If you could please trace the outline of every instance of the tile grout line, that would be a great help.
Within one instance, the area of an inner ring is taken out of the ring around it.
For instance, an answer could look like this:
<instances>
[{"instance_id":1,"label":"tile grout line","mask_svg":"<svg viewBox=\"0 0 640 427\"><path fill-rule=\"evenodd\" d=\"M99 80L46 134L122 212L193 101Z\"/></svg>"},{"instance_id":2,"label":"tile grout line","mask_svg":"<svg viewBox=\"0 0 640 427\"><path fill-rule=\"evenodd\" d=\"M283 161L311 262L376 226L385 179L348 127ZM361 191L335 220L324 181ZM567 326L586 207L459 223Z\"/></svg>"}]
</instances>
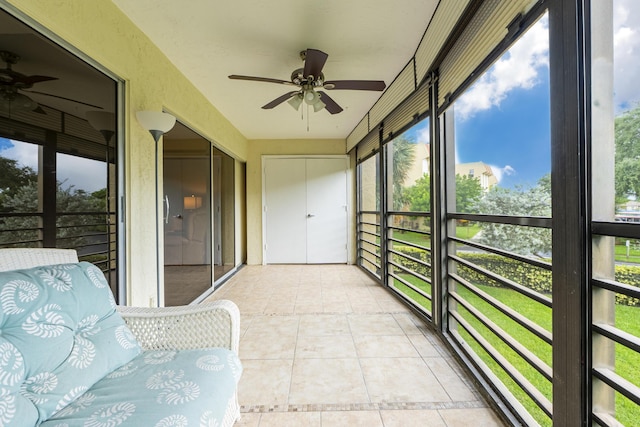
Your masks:
<instances>
[{"instance_id":1,"label":"tile grout line","mask_svg":"<svg viewBox=\"0 0 640 427\"><path fill-rule=\"evenodd\" d=\"M384 402L362 403L334 403L286 404L271 404L263 405L259 404L247 405L241 405L240 412L245 413L295 412L338 412L361 411L400 410L438 410L489 408L483 401L459 401L457 402Z\"/></svg>"}]
</instances>

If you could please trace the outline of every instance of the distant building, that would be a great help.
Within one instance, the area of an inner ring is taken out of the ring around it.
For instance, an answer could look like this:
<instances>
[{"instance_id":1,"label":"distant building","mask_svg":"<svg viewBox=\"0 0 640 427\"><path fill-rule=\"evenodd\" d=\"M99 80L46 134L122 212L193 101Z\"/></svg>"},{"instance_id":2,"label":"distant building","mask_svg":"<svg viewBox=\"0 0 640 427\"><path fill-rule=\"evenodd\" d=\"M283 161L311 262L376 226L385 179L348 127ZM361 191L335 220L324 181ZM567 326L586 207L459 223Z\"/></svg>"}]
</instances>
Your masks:
<instances>
[{"instance_id":1,"label":"distant building","mask_svg":"<svg viewBox=\"0 0 640 427\"><path fill-rule=\"evenodd\" d=\"M409 187L415 184L415 182L425 174L429 174L430 168L430 144L426 143L412 144L414 154L412 163L407 173L404 183L404 187ZM455 174L457 175L474 177L479 179L483 191L487 191L492 187L498 183L497 177L495 176L491 167L483 162L473 162L469 163L455 164Z\"/></svg>"},{"instance_id":2,"label":"distant building","mask_svg":"<svg viewBox=\"0 0 640 427\"><path fill-rule=\"evenodd\" d=\"M498 183L497 177L493 174L492 167L482 162L474 162L470 163L455 164L455 175L467 176L479 179L483 191L487 191L492 187Z\"/></svg>"},{"instance_id":3,"label":"distant building","mask_svg":"<svg viewBox=\"0 0 640 427\"><path fill-rule=\"evenodd\" d=\"M415 144L411 144L413 148L414 153L412 165L407 173L403 186L408 187L414 185L417 180L425 174L429 174L430 168L430 144L426 143L419 143Z\"/></svg>"}]
</instances>

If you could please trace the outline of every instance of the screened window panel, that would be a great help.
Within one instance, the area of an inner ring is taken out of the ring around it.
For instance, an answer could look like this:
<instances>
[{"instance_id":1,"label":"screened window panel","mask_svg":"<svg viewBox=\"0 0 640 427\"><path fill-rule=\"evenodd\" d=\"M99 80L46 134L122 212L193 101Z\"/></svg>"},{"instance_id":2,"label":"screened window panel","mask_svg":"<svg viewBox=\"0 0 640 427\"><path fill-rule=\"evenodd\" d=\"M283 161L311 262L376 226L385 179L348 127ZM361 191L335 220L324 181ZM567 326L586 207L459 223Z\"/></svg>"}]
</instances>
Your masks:
<instances>
[{"instance_id":1,"label":"screened window panel","mask_svg":"<svg viewBox=\"0 0 640 427\"><path fill-rule=\"evenodd\" d=\"M444 60L439 69L439 106L443 105L447 96L455 91L472 73L499 43L504 39L508 32L508 26L520 13L525 14L537 0L514 0L507 2L499 0L487 0L482 5Z\"/></svg>"},{"instance_id":2,"label":"screened window panel","mask_svg":"<svg viewBox=\"0 0 640 427\"><path fill-rule=\"evenodd\" d=\"M424 36L419 45L415 56L417 81L421 82L429 71L434 61L447 39L449 35L469 4L469 0L459 0L455 1L441 1L428 27Z\"/></svg>"}]
</instances>

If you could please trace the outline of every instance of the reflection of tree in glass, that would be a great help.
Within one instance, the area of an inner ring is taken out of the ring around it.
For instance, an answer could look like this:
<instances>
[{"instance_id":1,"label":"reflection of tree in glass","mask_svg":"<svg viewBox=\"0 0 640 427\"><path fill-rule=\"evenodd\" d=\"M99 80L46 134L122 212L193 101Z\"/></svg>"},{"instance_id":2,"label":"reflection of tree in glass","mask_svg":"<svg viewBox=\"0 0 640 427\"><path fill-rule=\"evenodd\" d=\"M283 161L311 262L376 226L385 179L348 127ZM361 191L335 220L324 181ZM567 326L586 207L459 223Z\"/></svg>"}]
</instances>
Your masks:
<instances>
[{"instance_id":1,"label":"reflection of tree in glass","mask_svg":"<svg viewBox=\"0 0 640 427\"><path fill-rule=\"evenodd\" d=\"M519 186L513 189L495 186L476 204L475 208L478 213L497 215L504 215L524 217L551 217L551 187L550 173L541 178L534 187L528 188ZM551 230L532 227L503 224L482 223L478 239L482 243L495 247L525 255L537 255L541 257L548 256L551 251Z\"/></svg>"},{"instance_id":2,"label":"reflection of tree in glass","mask_svg":"<svg viewBox=\"0 0 640 427\"><path fill-rule=\"evenodd\" d=\"M85 244L85 234L93 234L106 231L106 189L100 190L90 194L82 190L75 190L73 186L63 187L64 182L57 182L56 201L56 208L57 214L78 212L78 215L58 215L56 226L56 237L63 247L76 247ZM19 167L16 160L0 158L0 212L20 214L39 212L38 189L38 180L37 173L28 167ZM0 230L6 230L0 233L0 244L17 243L26 243L39 240L39 217L33 216L17 216L4 217L0 225Z\"/></svg>"},{"instance_id":3,"label":"reflection of tree in glass","mask_svg":"<svg viewBox=\"0 0 640 427\"><path fill-rule=\"evenodd\" d=\"M630 196L640 197L640 106L630 111L624 113L615 119L615 186L617 202L620 203L626 202Z\"/></svg>"}]
</instances>

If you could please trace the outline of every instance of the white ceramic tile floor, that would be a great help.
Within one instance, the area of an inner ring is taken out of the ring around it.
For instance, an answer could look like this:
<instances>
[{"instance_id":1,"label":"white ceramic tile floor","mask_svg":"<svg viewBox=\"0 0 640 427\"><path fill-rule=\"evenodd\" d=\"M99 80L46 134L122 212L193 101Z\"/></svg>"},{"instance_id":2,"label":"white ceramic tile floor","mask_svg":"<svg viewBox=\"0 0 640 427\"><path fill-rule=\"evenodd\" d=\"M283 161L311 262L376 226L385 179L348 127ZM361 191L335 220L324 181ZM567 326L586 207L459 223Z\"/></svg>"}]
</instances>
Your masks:
<instances>
[{"instance_id":1,"label":"white ceramic tile floor","mask_svg":"<svg viewBox=\"0 0 640 427\"><path fill-rule=\"evenodd\" d=\"M495 427L505 425L474 389L456 362L426 325L393 296L357 267L342 265L273 265L275 266L245 266L209 299L231 299L239 306L241 313L240 355L244 368L239 390L242 418L236 425L254 427L285 426L304 427L362 426L371 427L441 427L480 426Z\"/></svg>"}]
</instances>

